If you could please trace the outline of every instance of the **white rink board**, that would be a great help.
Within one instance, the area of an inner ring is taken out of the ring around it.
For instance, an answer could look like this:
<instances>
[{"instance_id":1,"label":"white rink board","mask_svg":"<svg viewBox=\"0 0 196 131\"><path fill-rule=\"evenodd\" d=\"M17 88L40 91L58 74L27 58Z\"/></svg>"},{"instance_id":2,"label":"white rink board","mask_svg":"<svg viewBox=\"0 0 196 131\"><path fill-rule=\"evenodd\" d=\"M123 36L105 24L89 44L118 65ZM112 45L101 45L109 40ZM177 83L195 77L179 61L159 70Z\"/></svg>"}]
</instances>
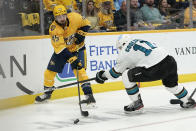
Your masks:
<instances>
[{"instance_id":1,"label":"white rink board","mask_svg":"<svg viewBox=\"0 0 196 131\"><path fill-rule=\"evenodd\" d=\"M24 95L24 93L17 89L16 84L15 86L16 81L20 81L26 86L33 90L39 90L43 88L43 73L47 66L49 60L53 52L53 49L50 43L50 39L37 39L33 40L28 40L6 41L0 41L0 84L0 99L13 97L17 96ZM189 74L196 73L196 42L194 37L196 36L196 32L192 31L188 32L169 32L165 33L133 34L130 35L135 38L148 40L157 44L165 48L172 55L176 58L178 64L178 68L179 74ZM97 71L103 69L109 69L109 66L106 66L105 62L108 62L113 65L117 56L117 52L115 46L118 35L99 35L95 36L86 36L87 58L87 73L90 77L94 77ZM16 60L21 67L21 69L27 74L22 74L19 70L15 63L9 61L11 58ZM66 84L56 80L56 86ZM24 67L24 59L26 59L26 63ZM12 69L11 63L13 63L13 67ZM24 68L26 65L26 71Z\"/></svg>"}]
</instances>

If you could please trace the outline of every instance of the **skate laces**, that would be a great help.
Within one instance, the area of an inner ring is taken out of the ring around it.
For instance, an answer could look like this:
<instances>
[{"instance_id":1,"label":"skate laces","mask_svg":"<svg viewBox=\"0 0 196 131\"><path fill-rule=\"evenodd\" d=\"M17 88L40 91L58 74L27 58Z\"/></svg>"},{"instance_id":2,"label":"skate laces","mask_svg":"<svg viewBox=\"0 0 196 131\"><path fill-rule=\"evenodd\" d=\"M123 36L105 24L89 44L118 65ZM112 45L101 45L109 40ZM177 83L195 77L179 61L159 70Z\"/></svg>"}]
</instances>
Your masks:
<instances>
[{"instance_id":1,"label":"skate laces","mask_svg":"<svg viewBox=\"0 0 196 131\"><path fill-rule=\"evenodd\" d=\"M44 93L44 94L39 97L42 99L43 99L47 97L48 95Z\"/></svg>"},{"instance_id":2,"label":"skate laces","mask_svg":"<svg viewBox=\"0 0 196 131\"><path fill-rule=\"evenodd\" d=\"M89 95L85 95L85 100L87 100L91 97Z\"/></svg>"},{"instance_id":3,"label":"skate laces","mask_svg":"<svg viewBox=\"0 0 196 131\"><path fill-rule=\"evenodd\" d=\"M128 108L134 108L134 102L130 103L127 107Z\"/></svg>"},{"instance_id":4,"label":"skate laces","mask_svg":"<svg viewBox=\"0 0 196 131\"><path fill-rule=\"evenodd\" d=\"M131 103L131 104L128 105L128 108L136 109L137 110L143 107L143 104L141 99L140 99L136 101Z\"/></svg>"}]
</instances>

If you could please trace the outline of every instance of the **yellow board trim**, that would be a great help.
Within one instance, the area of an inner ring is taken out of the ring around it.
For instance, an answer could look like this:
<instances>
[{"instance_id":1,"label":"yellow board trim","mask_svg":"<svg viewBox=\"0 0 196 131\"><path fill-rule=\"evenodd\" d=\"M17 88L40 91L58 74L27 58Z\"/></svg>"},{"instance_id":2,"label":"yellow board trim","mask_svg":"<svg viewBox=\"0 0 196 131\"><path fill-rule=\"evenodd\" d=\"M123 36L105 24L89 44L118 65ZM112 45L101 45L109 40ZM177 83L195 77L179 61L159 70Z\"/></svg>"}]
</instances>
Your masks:
<instances>
[{"instance_id":1,"label":"yellow board trim","mask_svg":"<svg viewBox=\"0 0 196 131\"><path fill-rule=\"evenodd\" d=\"M50 36L46 35L41 35L39 36L31 36L17 37L10 37L0 38L0 42L3 41L12 41L21 40L25 40L38 39L43 39L50 38Z\"/></svg>"},{"instance_id":2,"label":"yellow board trim","mask_svg":"<svg viewBox=\"0 0 196 131\"><path fill-rule=\"evenodd\" d=\"M11 108L15 107L29 104L33 104L34 102L35 96L39 95L41 94L36 94L38 95L29 95L19 96L11 98L5 99L0 99L0 110L4 109ZM124 89L124 85L123 85L122 81L118 81L118 82L107 83L103 84L93 84L92 87L94 93L97 93L111 91L122 90ZM54 92L51 99L54 100L54 99L58 99L68 97L76 96L78 95L77 91L77 87L73 87L71 88L67 88L61 89L54 91ZM191 82L196 81L196 74L181 74L183 75L179 75L179 83ZM162 84L161 81L157 81L153 82L148 82L140 83L141 88L142 87L157 86ZM82 94L82 91L81 92Z\"/></svg>"},{"instance_id":3,"label":"yellow board trim","mask_svg":"<svg viewBox=\"0 0 196 131\"><path fill-rule=\"evenodd\" d=\"M116 32L109 32L93 33L87 33L87 36L91 36L104 35L112 35L127 34L135 34L150 33L157 33L172 32L183 32L192 31L196 31L195 27L194 29L177 29L161 30L151 30L145 31L147 30L143 31L132 31ZM51 37L48 35L42 35L40 36L32 36L16 37L10 37L0 38L0 41L10 41L23 40L38 39L46 39Z\"/></svg>"},{"instance_id":4,"label":"yellow board trim","mask_svg":"<svg viewBox=\"0 0 196 131\"><path fill-rule=\"evenodd\" d=\"M179 75L179 83L191 82L196 81L196 74L183 74ZM140 83L140 86L143 87L155 86L162 85L162 83L159 79L159 81L149 82L144 82Z\"/></svg>"}]
</instances>

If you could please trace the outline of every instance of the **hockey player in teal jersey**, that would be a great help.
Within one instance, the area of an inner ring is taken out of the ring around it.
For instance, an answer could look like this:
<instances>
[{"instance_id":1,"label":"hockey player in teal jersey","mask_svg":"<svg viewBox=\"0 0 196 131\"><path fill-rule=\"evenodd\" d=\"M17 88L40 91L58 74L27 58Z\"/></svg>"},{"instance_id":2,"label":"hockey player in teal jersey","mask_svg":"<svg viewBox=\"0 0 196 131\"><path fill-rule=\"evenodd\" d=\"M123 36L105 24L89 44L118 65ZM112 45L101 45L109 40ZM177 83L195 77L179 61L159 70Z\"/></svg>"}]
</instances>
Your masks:
<instances>
[{"instance_id":1,"label":"hockey player in teal jersey","mask_svg":"<svg viewBox=\"0 0 196 131\"><path fill-rule=\"evenodd\" d=\"M164 49L155 45L155 44L145 40L131 38L130 35L120 35L117 41L117 46L119 53L117 60L117 64L114 67L107 71L99 71L96 75L96 81L99 83L104 83L106 80L118 78L120 76L122 76L122 80L125 86L126 91L132 102L131 104L124 106L125 112L130 112L142 109L144 106L139 90L139 88L136 82L146 82L158 80L162 80L163 85L165 86L167 90L176 96L181 102L180 106L183 108L192 108L196 106L195 100L189 97L189 93L183 86L178 84L177 64L174 58L167 53Z\"/></svg>"}]
</instances>

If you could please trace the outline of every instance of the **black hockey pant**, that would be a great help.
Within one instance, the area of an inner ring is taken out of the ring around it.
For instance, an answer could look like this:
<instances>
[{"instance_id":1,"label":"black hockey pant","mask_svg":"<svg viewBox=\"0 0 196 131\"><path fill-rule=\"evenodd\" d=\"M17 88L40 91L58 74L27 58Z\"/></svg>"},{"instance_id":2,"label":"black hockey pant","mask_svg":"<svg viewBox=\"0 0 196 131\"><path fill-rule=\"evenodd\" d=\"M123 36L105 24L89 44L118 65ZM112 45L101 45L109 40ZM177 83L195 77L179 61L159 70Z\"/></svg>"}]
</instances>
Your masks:
<instances>
[{"instance_id":1,"label":"black hockey pant","mask_svg":"<svg viewBox=\"0 0 196 131\"><path fill-rule=\"evenodd\" d=\"M162 80L163 85L165 85L167 87L173 87L177 85L178 85L178 79L177 68L177 64L174 58L173 57L168 55L167 57L162 60L162 61L155 65L149 68L139 67L134 68L129 70L128 73L129 81L132 82L147 82L159 80Z\"/></svg>"}]
</instances>

